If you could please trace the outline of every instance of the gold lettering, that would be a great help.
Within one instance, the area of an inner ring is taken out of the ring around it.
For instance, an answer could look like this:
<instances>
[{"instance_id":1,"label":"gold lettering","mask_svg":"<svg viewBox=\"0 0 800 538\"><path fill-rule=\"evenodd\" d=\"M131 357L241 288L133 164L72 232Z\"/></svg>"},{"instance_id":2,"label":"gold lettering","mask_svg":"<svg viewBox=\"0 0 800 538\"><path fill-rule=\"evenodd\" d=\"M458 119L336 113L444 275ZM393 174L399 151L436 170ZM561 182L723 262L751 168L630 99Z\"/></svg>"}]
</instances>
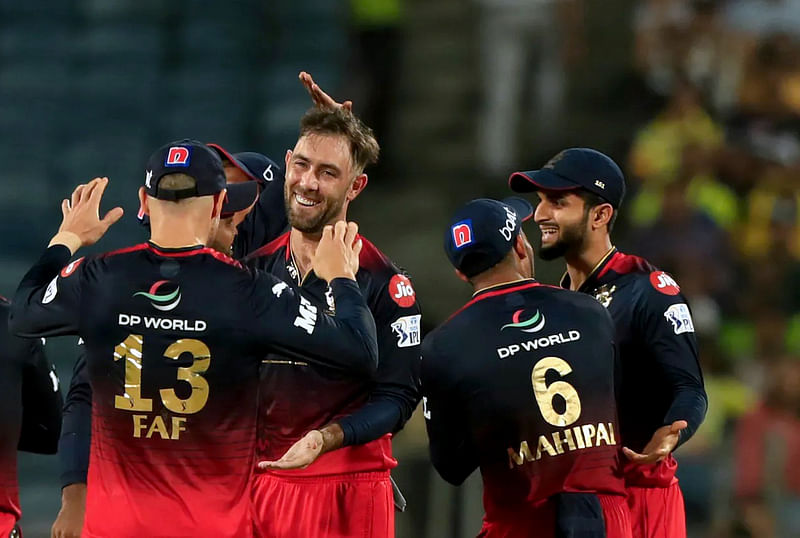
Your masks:
<instances>
[{"instance_id":1,"label":"gold lettering","mask_svg":"<svg viewBox=\"0 0 800 538\"><path fill-rule=\"evenodd\" d=\"M537 448L535 458L537 460L541 459L542 455L542 449L544 449L547 454L554 457L558 454L556 452L545 436L539 436Z\"/></svg>"},{"instance_id":2,"label":"gold lettering","mask_svg":"<svg viewBox=\"0 0 800 538\"><path fill-rule=\"evenodd\" d=\"M179 440L180 432L186 431L186 417L180 417L172 416L172 433L171 440Z\"/></svg>"},{"instance_id":3,"label":"gold lettering","mask_svg":"<svg viewBox=\"0 0 800 538\"><path fill-rule=\"evenodd\" d=\"M197 413L206 405L209 395L209 384L202 374L206 372L210 365L211 356L209 348L203 342L193 339L178 340L168 347L164 354L168 358L177 359L184 353L190 353L194 359L190 367L181 367L177 369L177 378L188 383L191 388L190 396L185 399L179 398L173 388L159 390L164 406L169 410L177 413L190 414Z\"/></svg>"},{"instance_id":4,"label":"gold lettering","mask_svg":"<svg viewBox=\"0 0 800 538\"><path fill-rule=\"evenodd\" d=\"M613 423L608 423L608 427L610 438L611 443L612 445L616 445L617 444L615 439L614 428Z\"/></svg>"},{"instance_id":5,"label":"gold lettering","mask_svg":"<svg viewBox=\"0 0 800 538\"><path fill-rule=\"evenodd\" d=\"M133 419L133 428L134 426L133 436L136 438L140 438L143 430L147 427L143 422L147 417L146 415L132 415Z\"/></svg>"},{"instance_id":6,"label":"gold lettering","mask_svg":"<svg viewBox=\"0 0 800 538\"><path fill-rule=\"evenodd\" d=\"M596 446L599 446L602 440L605 440L605 444L609 446L610 442L608 432L604 424L600 422L597 427L597 433Z\"/></svg>"},{"instance_id":7,"label":"gold lettering","mask_svg":"<svg viewBox=\"0 0 800 538\"><path fill-rule=\"evenodd\" d=\"M151 438L153 434L157 431L159 435L162 439L169 439L169 435L167 429L167 427L163 419L160 415L157 415L154 420L147 432L146 438Z\"/></svg>"},{"instance_id":8,"label":"gold lettering","mask_svg":"<svg viewBox=\"0 0 800 538\"><path fill-rule=\"evenodd\" d=\"M562 446L563 441L560 436L560 432L556 431L551 434L554 442L554 446L558 454L564 454L564 450Z\"/></svg>"},{"instance_id":9,"label":"gold lettering","mask_svg":"<svg viewBox=\"0 0 800 538\"><path fill-rule=\"evenodd\" d=\"M582 426L584 440L585 440L586 448L590 448L593 446L592 439L595 435L596 431L595 426L591 425L592 424L588 424Z\"/></svg>"},{"instance_id":10,"label":"gold lettering","mask_svg":"<svg viewBox=\"0 0 800 538\"><path fill-rule=\"evenodd\" d=\"M568 429L564 431L564 433L565 439L569 450L572 451L576 450L576 448L572 435L572 430Z\"/></svg>"},{"instance_id":11,"label":"gold lettering","mask_svg":"<svg viewBox=\"0 0 800 538\"><path fill-rule=\"evenodd\" d=\"M515 452L512 448L508 448L509 462L509 468L513 470L514 464L518 465L522 465L526 461L531 461L534 459L532 454L530 451L527 441L523 441L520 445L519 453Z\"/></svg>"},{"instance_id":12,"label":"gold lettering","mask_svg":"<svg viewBox=\"0 0 800 538\"><path fill-rule=\"evenodd\" d=\"M586 446L584 442L580 426L577 426L573 428L577 442L577 444L579 449L583 449L587 447Z\"/></svg>"}]
</instances>

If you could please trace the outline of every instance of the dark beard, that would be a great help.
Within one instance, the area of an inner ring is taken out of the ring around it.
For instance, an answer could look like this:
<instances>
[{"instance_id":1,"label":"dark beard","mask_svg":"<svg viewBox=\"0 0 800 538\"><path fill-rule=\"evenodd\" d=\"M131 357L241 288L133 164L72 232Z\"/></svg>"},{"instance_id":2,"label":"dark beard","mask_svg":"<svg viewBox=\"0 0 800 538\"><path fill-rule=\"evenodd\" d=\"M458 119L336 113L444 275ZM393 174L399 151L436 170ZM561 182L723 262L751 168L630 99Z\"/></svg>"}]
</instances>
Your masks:
<instances>
[{"instance_id":1,"label":"dark beard","mask_svg":"<svg viewBox=\"0 0 800 538\"><path fill-rule=\"evenodd\" d=\"M543 260L548 261L554 260L563 257L568 253L575 252L582 252L585 241L585 232L588 221L588 214L585 213L583 219L577 225L566 228L561 228L560 233L561 237L553 244L547 247L541 246L538 253L539 257Z\"/></svg>"},{"instance_id":2,"label":"dark beard","mask_svg":"<svg viewBox=\"0 0 800 538\"><path fill-rule=\"evenodd\" d=\"M339 212L344 202L343 200L336 204L328 206L326 210L315 217L311 218L303 218L293 212L291 205L290 199L287 195L285 198L285 207L288 221L291 227L301 232L312 234L320 233L326 224L330 224L332 220Z\"/></svg>"}]
</instances>

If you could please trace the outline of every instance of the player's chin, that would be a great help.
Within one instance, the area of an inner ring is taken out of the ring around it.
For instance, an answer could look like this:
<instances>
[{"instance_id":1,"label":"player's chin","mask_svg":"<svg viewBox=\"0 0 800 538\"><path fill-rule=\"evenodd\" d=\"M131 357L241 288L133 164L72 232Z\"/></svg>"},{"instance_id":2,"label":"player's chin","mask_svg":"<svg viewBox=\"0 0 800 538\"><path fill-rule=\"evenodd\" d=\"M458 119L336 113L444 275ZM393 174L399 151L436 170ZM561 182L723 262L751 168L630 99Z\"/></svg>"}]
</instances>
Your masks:
<instances>
[{"instance_id":1,"label":"player's chin","mask_svg":"<svg viewBox=\"0 0 800 538\"><path fill-rule=\"evenodd\" d=\"M565 244L557 241L547 243L543 243L538 252L539 258L546 261L554 260L560 258L566 253L567 247Z\"/></svg>"}]
</instances>

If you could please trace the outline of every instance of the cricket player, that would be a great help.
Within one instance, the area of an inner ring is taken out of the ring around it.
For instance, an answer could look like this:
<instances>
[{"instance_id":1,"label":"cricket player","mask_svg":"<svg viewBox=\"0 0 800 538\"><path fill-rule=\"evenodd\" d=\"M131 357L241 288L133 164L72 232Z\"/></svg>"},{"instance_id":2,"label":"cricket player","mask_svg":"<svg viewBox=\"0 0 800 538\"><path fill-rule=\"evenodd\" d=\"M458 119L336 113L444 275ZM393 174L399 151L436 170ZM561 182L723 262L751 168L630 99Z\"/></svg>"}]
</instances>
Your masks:
<instances>
[{"instance_id":1,"label":"cricket player","mask_svg":"<svg viewBox=\"0 0 800 538\"><path fill-rule=\"evenodd\" d=\"M209 242L209 247L226 254L244 254L276 237L287 228L287 222L283 206L283 172L271 159L259 153L247 152L232 154L217 144L206 144L216 151L223 163L228 193L216 232ZM79 353L75 363L63 413L63 425L58 452L61 469L62 501L60 510L51 530L51 538L79 538L84 521L86 490L91 439L91 412L92 394L85 359L84 344L79 340ZM141 207L137 217L143 225L149 226L149 218Z\"/></svg>"},{"instance_id":2,"label":"cricket player","mask_svg":"<svg viewBox=\"0 0 800 538\"><path fill-rule=\"evenodd\" d=\"M458 486L477 468L483 479L485 517L480 537L526 538L531 537L631 538L631 532L622 474L619 431L615 398L615 328L609 314L596 302L580 294L541 284L533 279L533 250L520 226L534 213L526 199L511 198L501 201L486 199L473 200L457 212L445 232L444 247L458 277L474 287L473 298L423 341L422 378L423 402L433 466L446 481Z\"/></svg>"},{"instance_id":3,"label":"cricket player","mask_svg":"<svg viewBox=\"0 0 800 538\"><path fill-rule=\"evenodd\" d=\"M197 141L183 140L161 147L149 158L140 200L151 220L150 242L66 264L77 248L95 243L123 213L118 207L99 219L99 203L108 179L98 178L77 188L70 200L63 200L63 224L48 248L20 284L10 316L10 331L25 336L77 334L85 341L88 370L93 392L91 456L83 537L164 536L252 536L249 489L254 461L258 370L263 355L273 349L338 369L343 375L370 376L377 363L374 322L355 281L359 248L356 225L342 223L326 228L312 265L328 281L341 308L334 320L272 276L243 269L237 262L204 246L214 234L227 192L222 163L215 152Z\"/></svg>"},{"instance_id":4,"label":"cricket player","mask_svg":"<svg viewBox=\"0 0 800 538\"><path fill-rule=\"evenodd\" d=\"M627 460L625 476L635 538L684 538L686 534L683 498L675 475L677 464L671 453L692 436L704 419L707 405L690 308L676 281L641 258L620 252L612 245L610 234L625 192L625 182L621 170L608 156L589 148L570 148L556 155L541 170L513 173L509 180L510 187L516 192L537 192L539 200L534 219L542 231L542 246L538 254L544 259L565 258L567 270L561 282L562 287L591 295L607 308L614 320L622 365L619 406L620 432Z\"/></svg>"},{"instance_id":5,"label":"cricket player","mask_svg":"<svg viewBox=\"0 0 800 538\"><path fill-rule=\"evenodd\" d=\"M45 454L55 454L61 426L62 400L58 378L52 365L44 354L44 343L38 339L24 339L11 335L8 330L9 301L0 296L0 407L2 411L0 415L0 537L21 538L21 531L17 525L21 515L17 477L17 450Z\"/></svg>"},{"instance_id":6,"label":"cricket player","mask_svg":"<svg viewBox=\"0 0 800 538\"><path fill-rule=\"evenodd\" d=\"M375 379L346 378L326 368L278 354L266 356L261 385L258 456L265 471L257 475L252 492L259 534L272 538L369 536L374 537L394 537L394 510L393 491L389 471L398 464L392 455L391 434L402 428L418 404L421 330L421 314L410 279L377 248L364 238L357 278L376 321L380 361ZM345 220L350 203L358 197L369 182L364 167L377 159L379 147L370 130L343 107L310 110L301 121L300 136L294 148L285 154L285 205L291 230L246 258L245 263L271 273L308 298L320 311L338 312L338 304L310 263L324 226ZM310 437L314 440L316 462L303 469L293 469L292 448Z\"/></svg>"}]
</instances>

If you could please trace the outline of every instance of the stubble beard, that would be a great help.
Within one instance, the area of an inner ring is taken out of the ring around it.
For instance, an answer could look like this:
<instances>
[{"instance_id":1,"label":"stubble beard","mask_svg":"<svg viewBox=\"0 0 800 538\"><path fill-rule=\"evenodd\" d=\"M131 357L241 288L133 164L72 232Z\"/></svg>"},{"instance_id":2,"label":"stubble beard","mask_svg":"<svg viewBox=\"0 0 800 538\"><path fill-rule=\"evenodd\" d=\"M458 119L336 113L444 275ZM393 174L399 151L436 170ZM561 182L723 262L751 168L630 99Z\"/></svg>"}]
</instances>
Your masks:
<instances>
[{"instance_id":1,"label":"stubble beard","mask_svg":"<svg viewBox=\"0 0 800 538\"><path fill-rule=\"evenodd\" d=\"M565 227L559 227L560 238L552 245L546 246L542 245L538 252L539 256L542 260L549 261L564 257L568 254L580 253L584 250L586 239L586 225L588 221L588 215L584 215L584 218L578 223Z\"/></svg>"},{"instance_id":2,"label":"stubble beard","mask_svg":"<svg viewBox=\"0 0 800 538\"><path fill-rule=\"evenodd\" d=\"M325 225L331 224L342 208L344 200L341 200L334 204L328 204L325 210L315 215L303 216L293 209L291 201L291 194L285 198L285 205L287 218L291 227L301 232L311 234L316 234L321 232Z\"/></svg>"}]
</instances>

